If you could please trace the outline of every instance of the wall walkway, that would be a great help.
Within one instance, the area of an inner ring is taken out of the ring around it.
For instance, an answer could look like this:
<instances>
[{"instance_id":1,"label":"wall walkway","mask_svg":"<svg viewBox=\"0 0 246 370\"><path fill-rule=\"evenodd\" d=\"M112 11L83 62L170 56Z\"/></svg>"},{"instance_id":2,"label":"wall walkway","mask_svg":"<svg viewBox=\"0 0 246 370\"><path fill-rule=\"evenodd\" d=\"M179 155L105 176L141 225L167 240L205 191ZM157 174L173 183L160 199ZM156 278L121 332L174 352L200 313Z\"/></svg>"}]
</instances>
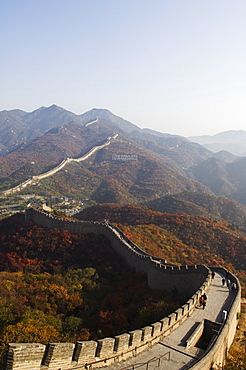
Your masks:
<instances>
[{"instance_id":1,"label":"wall walkway","mask_svg":"<svg viewBox=\"0 0 246 370\"><path fill-rule=\"evenodd\" d=\"M103 234L107 236L116 252L120 254L128 265L139 271L147 274L149 286L177 292L186 298L186 303L167 317L149 326L113 337L94 341L83 341L75 343L51 343L47 346L37 343L22 343L18 344L14 343L9 345L7 370L45 370L92 369L106 366L110 369L132 369L133 364L140 361L141 352L146 356L161 347L161 353L170 352L173 345L172 333L178 332L179 328L190 331L183 326L194 315L197 311L198 299L205 291L210 295L219 275L226 272L222 269L218 270L210 291L211 277L210 270L203 265L191 266L175 266L164 264L165 260L160 261L142 251L128 239L116 228L112 225L92 222L69 221L50 216L33 209L27 209L26 214L26 221L31 220L40 225L52 228L65 229L72 233L82 233L91 232ZM199 352L202 357L197 363L192 365L194 370L206 370L223 363L228 349L233 339L236 328L237 316L240 309L240 286L238 280L230 273L230 279L236 283L237 290L230 296L227 316L220 328L219 332L210 342L209 347L203 353ZM170 369L185 369L185 367L170 367ZM128 359L132 361L126 368ZM210 311L209 304L205 312ZM184 366L191 366L188 361ZM191 359L195 360L193 353ZM177 353L177 348L173 350Z\"/></svg>"},{"instance_id":2,"label":"wall walkway","mask_svg":"<svg viewBox=\"0 0 246 370\"><path fill-rule=\"evenodd\" d=\"M151 363L151 370L162 368L166 370L174 370L187 369L198 370L221 369L224 364L226 354L231 344L236 329L237 315L240 310L240 296L238 290L233 291L226 286L222 285L221 281L226 272L224 269L218 269L207 292L208 300L205 310L198 305L190 316L175 330L161 340L149 350L142 353L136 358L129 359L123 363L110 366L106 370L123 370L131 369L135 366L145 369L144 364ZM227 319L228 312L233 323L229 323ZM170 356L162 356L167 352ZM233 275L229 276L234 281Z\"/></svg>"}]
</instances>

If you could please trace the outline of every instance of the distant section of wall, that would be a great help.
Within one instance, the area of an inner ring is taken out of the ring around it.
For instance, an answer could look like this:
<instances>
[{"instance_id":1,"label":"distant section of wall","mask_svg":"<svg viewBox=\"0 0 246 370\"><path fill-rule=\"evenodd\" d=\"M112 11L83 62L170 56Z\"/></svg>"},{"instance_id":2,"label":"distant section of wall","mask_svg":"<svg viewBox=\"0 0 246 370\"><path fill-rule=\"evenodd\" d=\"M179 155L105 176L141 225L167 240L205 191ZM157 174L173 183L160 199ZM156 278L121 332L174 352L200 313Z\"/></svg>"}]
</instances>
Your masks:
<instances>
[{"instance_id":1,"label":"distant section of wall","mask_svg":"<svg viewBox=\"0 0 246 370\"><path fill-rule=\"evenodd\" d=\"M185 290L185 294L189 296L185 304L163 319L148 326L113 337L92 341L80 341L75 344L69 343L50 343L46 347L39 343L31 344L27 343L9 344L6 370L58 370L65 370L80 367L86 369L93 369L97 367L104 367L110 364L117 363L130 357L135 356L151 347L181 325L192 313L199 301L200 296L209 289L211 281L210 270L204 266L174 266L168 265L142 251L123 235L121 231L112 225L93 222L82 222L65 220L50 216L33 209L27 209L26 214L26 221L31 220L40 225L51 228L65 229L72 233L83 233L92 232L106 235L115 251L123 257L127 264L148 275L148 282L151 287L171 290L176 289L180 291ZM240 310L240 284L234 276L230 274L230 280L235 282L237 287L237 293L233 302L225 323L222 328L220 334L211 344L203 356L201 360L191 366L192 370L208 370L212 368L217 369L217 364L223 363L227 352L235 334L237 314Z\"/></svg>"},{"instance_id":2,"label":"distant section of wall","mask_svg":"<svg viewBox=\"0 0 246 370\"><path fill-rule=\"evenodd\" d=\"M22 190L29 185L31 185L35 184L44 178L52 176L59 171L68 164L72 162L80 162L86 160L98 150L99 150L110 144L111 140L116 138L118 135L116 134L112 137L108 137L104 143L100 145L96 146L95 146L88 151L85 155L79 158L70 158L68 157L58 164L57 166L50 170L44 173L29 178L15 187L9 189L2 192L1 193L2 197Z\"/></svg>"}]
</instances>

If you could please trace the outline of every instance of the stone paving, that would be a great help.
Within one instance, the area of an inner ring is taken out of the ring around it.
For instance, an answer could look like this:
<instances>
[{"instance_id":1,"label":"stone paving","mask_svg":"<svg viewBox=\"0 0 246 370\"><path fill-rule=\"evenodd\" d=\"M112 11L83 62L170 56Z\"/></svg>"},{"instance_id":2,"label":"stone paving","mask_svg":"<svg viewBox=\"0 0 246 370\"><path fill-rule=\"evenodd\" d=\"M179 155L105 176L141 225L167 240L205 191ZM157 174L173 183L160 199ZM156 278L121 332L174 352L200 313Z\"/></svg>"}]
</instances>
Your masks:
<instances>
[{"instance_id":1,"label":"stone paving","mask_svg":"<svg viewBox=\"0 0 246 370\"><path fill-rule=\"evenodd\" d=\"M189 318L187 318L185 322L168 336L148 350L137 356L120 363L108 366L104 369L111 370L117 369L122 370L133 369L134 364L134 369L143 370L147 369L150 370L158 369L173 370L180 370L184 369L203 353L203 350L193 347L189 349L185 347L187 338L194 330L197 325L205 319L222 323L225 309L226 312L236 292L229 290L227 286L222 286L222 277L220 273L216 273L208 292L207 293L207 304L205 310L201 307L197 307ZM154 360L149 363L147 368L146 363L151 360ZM158 359L166 353L168 354L160 359Z\"/></svg>"}]
</instances>

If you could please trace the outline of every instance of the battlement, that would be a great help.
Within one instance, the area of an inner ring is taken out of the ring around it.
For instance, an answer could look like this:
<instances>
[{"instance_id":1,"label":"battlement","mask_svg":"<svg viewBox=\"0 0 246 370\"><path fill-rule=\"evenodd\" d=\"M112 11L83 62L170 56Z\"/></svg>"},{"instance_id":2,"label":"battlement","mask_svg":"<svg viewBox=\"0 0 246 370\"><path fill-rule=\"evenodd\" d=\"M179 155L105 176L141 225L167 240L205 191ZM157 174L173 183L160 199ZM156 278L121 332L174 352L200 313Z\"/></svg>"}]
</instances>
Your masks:
<instances>
[{"instance_id":1,"label":"battlement","mask_svg":"<svg viewBox=\"0 0 246 370\"><path fill-rule=\"evenodd\" d=\"M78 221L65 219L30 208L26 210L26 221L31 220L35 223L44 227L52 228L56 228L60 230L67 230L73 234L83 234L87 233L102 234L106 236L110 241L112 247L117 254L121 255L127 266L134 268L139 273L147 274L148 279L148 284L151 289L160 289L172 292L176 292L183 301L187 300L203 283L209 273L209 269L203 265L190 265L180 266L168 264L163 260L150 255L143 251L124 235L120 229L111 224L89 221Z\"/></svg>"},{"instance_id":2,"label":"battlement","mask_svg":"<svg viewBox=\"0 0 246 370\"><path fill-rule=\"evenodd\" d=\"M145 327L113 337L106 338L95 341L80 341L75 344L69 343L50 343L46 346L39 343L32 344L28 343L13 344L9 344L7 370L37 370L46 369L51 370L64 369L71 369L77 366L86 366L91 369L95 367L100 367L119 362L128 358L134 356L151 347L156 343L161 340L177 327L182 324L187 317L190 316L198 302L200 295L207 291L211 281L210 275L204 282L204 290L200 290L187 302L170 315L157 322Z\"/></svg>"},{"instance_id":3,"label":"battlement","mask_svg":"<svg viewBox=\"0 0 246 370\"><path fill-rule=\"evenodd\" d=\"M185 303L174 312L157 322L145 327L113 337L92 341L80 341L75 344L71 343L50 343L46 346L39 343L32 344L28 343L9 343L6 370L64 370L76 368L92 369L98 367L104 367L137 355L151 347L176 329L191 315L198 303L200 296L207 291L211 283L211 272L205 265L178 266L170 265L147 254L135 245L117 228L112 225L95 222L85 222L65 220L30 208L26 212L26 221L30 220L45 227L67 230L71 233L89 233L103 234L109 239L114 250L122 256L126 264L135 268L137 272L147 273L149 287L173 291L176 290L179 295L183 295ZM225 358L225 344L232 342L236 328L236 318L240 305L240 285L236 277L230 274L231 281L235 281L237 288L237 292L226 322L218 339L200 361L191 368L195 370L210 369L213 362Z\"/></svg>"}]
</instances>

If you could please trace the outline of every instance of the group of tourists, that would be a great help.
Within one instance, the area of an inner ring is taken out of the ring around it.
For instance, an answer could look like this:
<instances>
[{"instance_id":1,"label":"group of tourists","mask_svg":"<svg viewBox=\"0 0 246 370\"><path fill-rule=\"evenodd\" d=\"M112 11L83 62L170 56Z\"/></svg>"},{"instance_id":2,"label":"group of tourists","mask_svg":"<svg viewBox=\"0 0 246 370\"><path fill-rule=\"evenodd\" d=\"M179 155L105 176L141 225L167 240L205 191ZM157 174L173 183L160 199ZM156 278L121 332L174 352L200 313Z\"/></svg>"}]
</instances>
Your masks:
<instances>
[{"instance_id":1,"label":"group of tourists","mask_svg":"<svg viewBox=\"0 0 246 370\"><path fill-rule=\"evenodd\" d=\"M237 288L236 283L232 281L232 282L230 281L229 276L229 272L226 272L226 274L222 279L222 286L226 286L233 291L235 291ZM199 301L199 307L203 307L201 308L205 309L207 301L207 296L204 292L204 294L200 296ZM211 274L212 279L214 279L215 275L215 273L213 270Z\"/></svg>"},{"instance_id":2,"label":"group of tourists","mask_svg":"<svg viewBox=\"0 0 246 370\"><path fill-rule=\"evenodd\" d=\"M233 291L237 290L236 289L236 283L232 281L230 281L229 276L229 272L227 271L225 275L222 279L222 286L227 286L227 288L232 290ZM213 270L211 274L212 279L214 279L215 275L215 273Z\"/></svg>"},{"instance_id":3,"label":"group of tourists","mask_svg":"<svg viewBox=\"0 0 246 370\"><path fill-rule=\"evenodd\" d=\"M225 285L229 288L227 289L231 289L232 291L236 290L236 283L234 282L230 282L230 281L228 278L224 278L223 276L222 281L222 285L225 286Z\"/></svg>"},{"instance_id":4,"label":"group of tourists","mask_svg":"<svg viewBox=\"0 0 246 370\"><path fill-rule=\"evenodd\" d=\"M222 285L225 286L226 286L233 291L236 290L236 283L232 281L232 283L229 278L229 274L227 271L225 277L222 278Z\"/></svg>"}]
</instances>

